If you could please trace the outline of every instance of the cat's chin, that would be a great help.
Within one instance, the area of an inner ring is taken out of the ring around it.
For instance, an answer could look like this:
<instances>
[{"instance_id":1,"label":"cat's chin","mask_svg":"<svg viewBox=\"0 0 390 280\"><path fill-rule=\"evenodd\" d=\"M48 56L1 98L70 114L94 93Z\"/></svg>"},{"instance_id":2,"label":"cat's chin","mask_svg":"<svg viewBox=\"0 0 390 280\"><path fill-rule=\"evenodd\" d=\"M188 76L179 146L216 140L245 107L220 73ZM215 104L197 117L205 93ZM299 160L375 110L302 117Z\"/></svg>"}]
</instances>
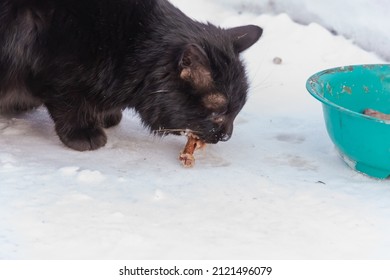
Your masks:
<instances>
[{"instance_id":1,"label":"cat's chin","mask_svg":"<svg viewBox=\"0 0 390 280\"><path fill-rule=\"evenodd\" d=\"M207 144L216 144L221 141L218 139L208 139L206 140L201 140Z\"/></svg>"},{"instance_id":2,"label":"cat's chin","mask_svg":"<svg viewBox=\"0 0 390 280\"><path fill-rule=\"evenodd\" d=\"M198 139L208 144L216 144L220 142L224 142L228 141L231 137L231 135L229 134L221 133L219 134L212 135L206 136L198 136Z\"/></svg>"}]
</instances>

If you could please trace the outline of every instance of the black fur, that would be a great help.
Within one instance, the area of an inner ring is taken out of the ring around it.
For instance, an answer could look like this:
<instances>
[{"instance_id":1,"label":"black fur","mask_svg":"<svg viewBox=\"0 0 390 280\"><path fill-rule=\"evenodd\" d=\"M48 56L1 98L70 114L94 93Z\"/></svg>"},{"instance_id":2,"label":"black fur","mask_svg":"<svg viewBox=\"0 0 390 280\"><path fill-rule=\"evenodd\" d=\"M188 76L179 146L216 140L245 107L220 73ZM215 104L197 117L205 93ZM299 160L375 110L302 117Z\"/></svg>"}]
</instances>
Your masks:
<instances>
[{"instance_id":1,"label":"black fur","mask_svg":"<svg viewBox=\"0 0 390 280\"><path fill-rule=\"evenodd\" d=\"M165 0L0 0L0 112L22 111L45 105L55 123L56 132L64 144L76 150L93 150L105 145L107 139L103 129L119 124L124 108L133 108L139 113L144 124L157 134L178 133L189 130L209 143L228 140L232 133L234 119L245 103L248 86L244 68L238 55L257 41L263 30L256 26L246 26L225 30L212 25L193 21Z\"/></svg>"}]
</instances>

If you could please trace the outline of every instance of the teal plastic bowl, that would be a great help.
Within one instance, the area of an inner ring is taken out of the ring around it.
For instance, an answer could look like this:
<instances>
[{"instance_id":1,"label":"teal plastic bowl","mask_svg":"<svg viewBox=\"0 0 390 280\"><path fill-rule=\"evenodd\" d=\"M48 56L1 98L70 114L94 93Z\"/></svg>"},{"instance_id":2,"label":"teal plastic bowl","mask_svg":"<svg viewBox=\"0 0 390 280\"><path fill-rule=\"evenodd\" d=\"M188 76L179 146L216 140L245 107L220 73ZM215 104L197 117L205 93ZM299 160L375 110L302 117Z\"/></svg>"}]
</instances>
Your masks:
<instances>
[{"instance_id":1,"label":"teal plastic bowl","mask_svg":"<svg viewBox=\"0 0 390 280\"><path fill-rule=\"evenodd\" d=\"M349 166L358 171L373 177L383 179L390 176L390 121L381 120L362 114L367 109L372 109L390 115L390 65L357 65L335 68L319 72L308 79L306 86L311 95L322 102L323 112L328 133L343 159Z\"/></svg>"}]
</instances>

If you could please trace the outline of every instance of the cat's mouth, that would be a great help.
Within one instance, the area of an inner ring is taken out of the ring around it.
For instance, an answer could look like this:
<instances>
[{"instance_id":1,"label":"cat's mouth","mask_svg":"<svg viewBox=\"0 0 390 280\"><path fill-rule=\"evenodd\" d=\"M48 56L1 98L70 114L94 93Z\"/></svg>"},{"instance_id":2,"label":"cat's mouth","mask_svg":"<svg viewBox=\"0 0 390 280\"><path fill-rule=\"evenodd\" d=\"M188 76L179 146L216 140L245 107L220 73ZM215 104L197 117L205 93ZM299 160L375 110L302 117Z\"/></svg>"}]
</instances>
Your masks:
<instances>
[{"instance_id":1,"label":"cat's mouth","mask_svg":"<svg viewBox=\"0 0 390 280\"><path fill-rule=\"evenodd\" d=\"M156 133L162 136L164 136L170 134L185 136L194 138L195 139L200 140L204 142L209 142L208 140L203 137L201 132L189 129L168 129L162 128L164 129L160 129L153 131Z\"/></svg>"},{"instance_id":2,"label":"cat's mouth","mask_svg":"<svg viewBox=\"0 0 390 280\"><path fill-rule=\"evenodd\" d=\"M153 131L156 133L161 136L164 136L170 134L185 136L193 138L209 144L215 144L221 141L225 142L226 141L230 139L231 134L217 133L219 132L208 134L210 135L206 135L202 132L189 129L167 129L163 128L165 129L160 129Z\"/></svg>"},{"instance_id":3,"label":"cat's mouth","mask_svg":"<svg viewBox=\"0 0 390 280\"><path fill-rule=\"evenodd\" d=\"M160 129L153 131L156 133L162 136L170 134L181 135L186 136L190 136L196 139L201 139L201 134L200 132L189 129L174 129L160 128Z\"/></svg>"}]
</instances>

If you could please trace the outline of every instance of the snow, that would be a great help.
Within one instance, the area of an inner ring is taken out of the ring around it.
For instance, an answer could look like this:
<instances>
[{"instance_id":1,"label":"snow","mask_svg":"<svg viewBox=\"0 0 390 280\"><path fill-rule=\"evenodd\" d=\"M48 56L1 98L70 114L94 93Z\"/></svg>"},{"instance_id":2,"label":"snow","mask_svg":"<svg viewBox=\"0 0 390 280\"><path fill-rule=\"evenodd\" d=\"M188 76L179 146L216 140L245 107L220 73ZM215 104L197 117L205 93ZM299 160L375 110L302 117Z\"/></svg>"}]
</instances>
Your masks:
<instances>
[{"instance_id":1,"label":"snow","mask_svg":"<svg viewBox=\"0 0 390 280\"><path fill-rule=\"evenodd\" d=\"M389 21L388 16L390 12L390 7L386 0L346 0L342 1L336 0L329 0L327 1L319 0L243 0L239 1L235 0L217 0L218 3L235 8L236 10L257 13L266 12L275 14L284 13L289 14L295 20L305 24L313 22L317 22L331 30L352 39L359 45L366 49L375 51L383 57L390 61L390 38Z\"/></svg>"},{"instance_id":2,"label":"snow","mask_svg":"<svg viewBox=\"0 0 390 280\"><path fill-rule=\"evenodd\" d=\"M229 142L211 145L196 155L197 161L193 170L180 167L178 156L187 139L171 136L161 139L148 134L133 111L127 111L120 125L107 131L109 140L107 146L97 151L81 153L64 148L55 134L52 122L44 108L22 115L0 116L0 259L368 259L390 258L390 189L388 180L381 181L370 178L351 170L339 157L326 133L320 104L305 91L305 82L310 75L323 69L342 65L385 62L373 53L367 52L343 37L334 35L318 24L300 25L292 21L288 15L260 15L248 12L238 13L227 5L209 1L176 0L172 1L194 18L211 21L222 26L233 26L243 24L258 24L264 28L264 34L259 42L244 54L252 87L247 105L236 119L234 135ZM281 64L273 64L274 57L282 58Z\"/></svg>"}]
</instances>

